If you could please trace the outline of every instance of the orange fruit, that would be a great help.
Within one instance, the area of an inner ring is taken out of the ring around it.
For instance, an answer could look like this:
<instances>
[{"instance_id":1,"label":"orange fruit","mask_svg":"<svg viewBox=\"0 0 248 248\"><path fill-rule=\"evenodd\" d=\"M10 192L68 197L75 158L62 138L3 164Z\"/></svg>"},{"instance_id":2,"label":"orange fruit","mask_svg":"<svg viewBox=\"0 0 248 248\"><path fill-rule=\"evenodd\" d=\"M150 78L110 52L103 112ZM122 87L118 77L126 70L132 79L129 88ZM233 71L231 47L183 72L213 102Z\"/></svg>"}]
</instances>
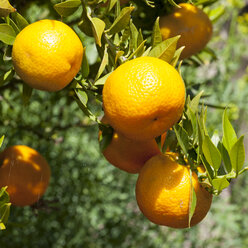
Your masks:
<instances>
[{"instance_id":1,"label":"orange fruit","mask_svg":"<svg viewBox=\"0 0 248 248\"><path fill-rule=\"evenodd\" d=\"M129 139L122 135L114 131L110 144L104 149L103 154L107 161L116 167L124 171L131 173L138 173L143 166L147 160L156 155L161 153L155 140L155 139L148 140L144 141L137 141ZM107 117L103 117L102 122L107 124L106 118ZM99 136L101 135L101 131L99 131Z\"/></svg>"},{"instance_id":2,"label":"orange fruit","mask_svg":"<svg viewBox=\"0 0 248 248\"><path fill-rule=\"evenodd\" d=\"M136 197L138 205L142 213L152 222L156 224L176 228L185 228L189 226L190 194L191 188L189 167L178 164L176 160L176 154L171 153L160 155L156 155L146 162L140 172L136 186ZM190 226L193 226L200 222L206 215L210 208L212 200L212 195L204 188L201 185L198 181L197 175L192 171L192 181L197 200L195 211L190 223Z\"/></svg>"},{"instance_id":3,"label":"orange fruit","mask_svg":"<svg viewBox=\"0 0 248 248\"><path fill-rule=\"evenodd\" d=\"M49 166L44 157L43 157L35 150L27 146L21 145L15 145L17 146L12 146L4 150L0 155L0 188L8 185L7 191L10 197L10 201L13 205L22 206L31 205L39 200L40 198L45 192L48 186L51 172Z\"/></svg>"},{"instance_id":4,"label":"orange fruit","mask_svg":"<svg viewBox=\"0 0 248 248\"><path fill-rule=\"evenodd\" d=\"M202 10L191 4L186 3L182 3L178 5L182 8L175 8L171 14L160 17L160 27L161 33L163 40L179 35L181 35L180 39L178 40L177 47L185 46L185 47L181 54L180 58L182 59L187 58L197 53L203 49L209 41L211 37L212 33L212 24L208 16Z\"/></svg>"},{"instance_id":5,"label":"orange fruit","mask_svg":"<svg viewBox=\"0 0 248 248\"><path fill-rule=\"evenodd\" d=\"M162 134L180 119L184 108L185 100L185 86L183 81L176 69L166 62L160 59L152 57L139 57L121 65L114 71L110 75L107 79L103 88L103 106L105 115L108 120L110 125L119 133L131 139L138 140L146 140L154 138Z\"/></svg>"},{"instance_id":6,"label":"orange fruit","mask_svg":"<svg viewBox=\"0 0 248 248\"><path fill-rule=\"evenodd\" d=\"M70 83L81 67L83 52L83 47L81 41L73 30L67 25L59 21L53 20L42 20L31 24L24 28L17 36L13 45L12 56L13 64L16 72L22 80L32 87L36 89L48 91L56 91L60 90Z\"/></svg>"}]
</instances>

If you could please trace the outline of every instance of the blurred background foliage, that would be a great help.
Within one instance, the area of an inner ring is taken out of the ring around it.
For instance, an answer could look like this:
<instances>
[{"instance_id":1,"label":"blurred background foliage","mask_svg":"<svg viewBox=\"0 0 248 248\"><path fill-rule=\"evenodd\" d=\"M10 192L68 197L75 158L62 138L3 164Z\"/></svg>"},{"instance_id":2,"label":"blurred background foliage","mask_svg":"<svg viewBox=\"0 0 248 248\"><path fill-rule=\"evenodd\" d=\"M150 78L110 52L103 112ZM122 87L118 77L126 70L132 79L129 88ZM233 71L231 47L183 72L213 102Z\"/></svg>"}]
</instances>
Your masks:
<instances>
[{"instance_id":1,"label":"blurred background foliage","mask_svg":"<svg viewBox=\"0 0 248 248\"><path fill-rule=\"evenodd\" d=\"M198 225L190 229L179 230L156 226L143 217L136 205L134 189L137 175L130 175L117 169L109 164L100 153L97 139L98 135L97 125L89 120L78 107L74 99L68 96L68 92L50 93L34 90L29 104L24 107L21 95L22 88L20 83L18 80L13 84L0 87L0 136L4 133L6 137L1 150L10 145L23 144L33 147L46 157L51 167L52 175L50 187L41 201L34 206L25 208L11 207L11 213L6 230L0 232L0 247L7 248L20 247L31 248L72 248L147 247L155 248L208 247L215 248L248 247L248 204L247 200L248 188L248 176L244 174L219 196L214 198L212 207L206 218ZM204 90L204 103L209 105L208 112L207 125L211 134L221 129L221 116L225 107L230 107L229 116L235 127L237 133L247 133L248 93L248 35L247 1L241 0L220 0L204 10L211 12L211 8L224 7L225 12L214 24L214 34L206 50L198 56L184 62L181 68L183 77L191 94ZM30 23L40 19L49 18L60 19L59 15L53 9L52 5L61 1L54 0L47 1L40 1L17 0L11 2ZM98 61L97 53L92 39L79 32L78 33L87 51L87 56L91 66L95 66ZM149 30L151 22L145 11L147 7L142 2L137 0L140 7L139 13L133 13L138 25L140 15L145 29ZM72 26L78 31L76 25L80 10L72 16L64 19ZM11 62L0 61L0 76L11 67ZM94 110L97 115L101 116L101 109L97 105ZM149 10L155 15L161 13L161 9ZM209 55L212 49L216 54L216 58Z\"/></svg>"}]
</instances>

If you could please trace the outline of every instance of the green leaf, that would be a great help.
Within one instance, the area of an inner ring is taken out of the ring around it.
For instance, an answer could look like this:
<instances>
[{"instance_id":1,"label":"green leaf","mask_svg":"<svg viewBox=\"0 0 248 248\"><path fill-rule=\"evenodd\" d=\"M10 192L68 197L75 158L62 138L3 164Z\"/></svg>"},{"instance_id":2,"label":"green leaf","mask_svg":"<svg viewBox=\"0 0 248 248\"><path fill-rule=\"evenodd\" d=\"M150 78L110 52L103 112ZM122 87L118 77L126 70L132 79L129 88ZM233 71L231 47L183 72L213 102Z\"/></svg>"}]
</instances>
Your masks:
<instances>
[{"instance_id":1,"label":"green leaf","mask_svg":"<svg viewBox=\"0 0 248 248\"><path fill-rule=\"evenodd\" d=\"M81 73L83 78L86 78L89 74L89 66L86 54L86 46L83 50L83 56L81 68Z\"/></svg>"},{"instance_id":2,"label":"green leaf","mask_svg":"<svg viewBox=\"0 0 248 248\"><path fill-rule=\"evenodd\" d=\"M105 22L98 18L95 17L91 19L92 27L93 34L97 45L99 45L101 48L101 41L102 35L104 31L105 27Z\"/></svg>"},{"instance_id":3,"label":"green leaf","mask_svg":"<svg viewBox=\"0 0 248 248\"><path fill-rule=\"evenodd\" d=\"M170 63L174 68L176 66L182 52L185 47L186 46L181 46L183 47L178 48L175 52L173 57Z\"/></svg>"},{"instance_id":4,"label":"green leaf","mask_svg":"<svg viewBox=\"0 0 248 248\"><path fill-rule=\"evenodd\" d=\"M220 192L224 189L228 187L230 183L229 182L225 177L221 177L223 178L217 178L212 180L212 184L215 189L219 192Z\"/></svg>"},{"instance_id":5,"label":"green leaf","mask_svg":"<svg viewBox=\"0 0 248 248\"><path fill-rule=\"evenodd\" d=\"M206 158L202 155L200 155L201 160L207 173L208 177L210 181L211 182L215 175L214 176L214 171L210 164L207 162Z\"/></svg>"},{"instance_id":6,"label":"green leaf","mask_svg":"<svg viewBox=\"0 0 248 248\"><path fill-rule=\"evenodd\" d=\"M100 85L98 86L103 85L104 85L108 77L110 76L111 72L109 73L97 80L94 84L95 86Z\"/></svg>"},{"instance_id":7,"label":"green leaf","mask_svg":"<svg viewBox=\"0 0 248 248\"><path fill-rule=\"evenodd\" d=\"M245 155L244 140L244 136L241 136L232 147L230 153L230 158L233 170L235 170L238 176L239 171L242 169L245 161Z\"/></svg>"},{"instance_id":8,"label":"green leaf","mask_svg":"<svg viewBox=\"0 0 248 248\"><path fill-rule=\"evenodd\" d=\"M128 58L128 60L132 58L136 55L140 55L143 54L144 50L144 45L146 41L145 39L138 47Z\"/></svg>"},{"instance_id":9,"label":"green leaf","mask_svg":"<svg viewBox=\"0 0 248 248\"><path fill-rule=\"evenodd\" d=\"M28 85L25 83L23 83L23 91L22 98L24 105L24 106L28 105L30 99L32 94L33 88L32 88Z\"/></svg>"},{"instance_id":10,"label":"green leaf","mask_svg":"<svg viewBox=\"0 0 248 248\"><path fill-rule=\"evenodd\" d=\"M0 87L4 85L5 83L10 81L13 77L15 73L14 69L12 67L10 70L3 74L0 78Z\"/></svg>"},{"instance_id":11,"label":"green leaf","mask_svg":"<svg viewBox=\"0 0 248 248\"><path fill-rule=\"evenodd\" d=\"M186 107L190 108L193 113L197 113L199 108L199 102L201 97L203 93L203 91L199 92L191 101L189 101L187 105L189 105Z\"/></svg>"},{"instance_id":12,"label":"green leaf","mask_svg":"<svg viewBox=\"0 0 248 248\"><path fill-rule=\"evenodd\" d=\"M16 9L12 6L11 5L8 0L0 0L0 17L6 17L11 13L16 11Z\"/></svg>"},{"instance_id":13,"label":"green leaf","mask_svg":"<svg viewBox=\"0 0 248 248\"><path fill-rule=\"evenodd\" d=\"M98 71L96 77L94 81L95 81L100 77L103 72L105 68L108 64L109 62L109 58L107 49L107 45L106 44L104 52L104 56L103 57Z\"/></svg>"},{"instance_id":14,"label":"green leaf","mask_svg":"<svg viewBox=\"0 0 248 248\"><path fill-rule=\"evenodd\" d=\"M190 195L189 208L189 212L188 227L190 227L191 220L194 214L197 202L197 199L195 191L193 186L192 177L192 172L190 169Z\"/></svg>"},{"instance_id":15,"label":"green leaf","mask_svg":"<svg viewBox=\"0 0 248 248\"><path fill-rule=\"evenodd\" d=\"M223 137L222 142L225 147L226 148L228 152L230 152L232 147L237 140L237 136L235 131L230 122L227 116L227 111L225 110L223 114L222 122L223 130Z\"/></svg>"},{"instance_id":16,"label":"green leaf","mask_svg":"<svg viewBox=\"0 0 248 248\"><path fill-rule=\"evenodd\" d=\"M0 139L0 149L2 145L3 144L4 138L6 136L3 135Z\"/></svg>"},{"instance_id":17,"label":"green leaf","mask_svg":"<svg viewBox=\"0 0 248 248\"><path fill-rule=\"evenodd\" d=\"M221 154L224 164L224 166L227 172L230 173L232 170L232 166L231 162L230 157L225 147L222 143L223 142L219 142L218 144L218 148Z\"/></svg>"},{"instance_id":18,"label":"green leaf","mask_svg":"<svg viewBox=\"0 0 248 248\"><path fill-rule=\"evenodd\" d=\"M2 23L1 25L0 23L0 41L1 41L8 45L13 45L13 44L15 40L16 34L14 30L10 25Z\"/></svg>"},{"instance_id":19,"label":"green leaf","mask_svg":"<svg viewBox=\"0 0 248 248\"><path fill-rule=\"evenodd\" d=\"M131 17L131 13L134 9L134 7L126 7L122 9L120 15L116 18L114 22L111 26L106 32L111 35L112 35L119 32L124 29L125 29L129 22Z\"/></svg>"},{"instance_id":20,"label":"green leaf","mask_svg":"<svg viewBox=\"0 0 248 248\"><path fill-rule=\"evenodd\" d=\"M171 130L168 130L166 133L166 138L162 148L162 153L165 153L167 149L168 148L172 146L174 142L175 143L177 142L175 132Z\"/></svg>"},{"instance_id":21,"label":"green leaf","mask_svg":"<svg viewBox=\"0 0 248 248\"><path fill-rule=\"evenodd\" d=\"M78 8L81 4L81 0L67 0L67 1L59 3L54 5L54 9L56 10L58 14L64 17L66 17L74 13Z\"/></svg>"},{"instance_id":22,"label":"green leaf","mask_svg":"<svg viewBox=\"0 0 248 248\"><path fill-rule=\"evenodd\" d=\"M169 63L170 63L173 57L176 50L177 42L180 37L181 36L175 36L177 37L170 38L162 42L156 46L150 51L149 56L159 58Z\"/></svg>"},{"instance_id":23,"label":"green leaf","mask_svg":"<svg viewBox=\"0 0 248 248\"><path fill-rule=\"evenodd\" d=\"M16 24L18 28L20 31L24 28L29 25L29 24L25 18L17 12L15 12L11 14L11 16Z\"/></svg>"},{"instance_id":24,"label":"green leaf","mask_svg":"<svg viewBox=\"0 0 248 248\"><path fill-rule=\"evenodd\" d=\"M8 218L10 213L10 209L11 203L6 203L1 206L0 207L0 223L4 223L3 224L7 223Z\"/></svg>"},{"instance_id":25,"label":"green leaf","mask_svg":"<svg viewBox=\"0 0 248 248\"><path fill-rule=\"evenodd\" d=\"M189 141L189 137L187 131L183 128L177 124L174 126L174 130L179 144L183 151L185 156L188 157Z\"/></svg>"},{"instance_id":26,"label":"green leaf","mask_svg":"<svg viewBox=\"0 0 248 248\"><path fill-rule=\"evenodd\" d=\"M215 171L219 171L218 170L221 164L221 155L219 151L216 146L215 146L211 140L208 135L205 135L202 146L202 150L205 157L207 161L215 170Z\"/></svg>"},{"instance_id":27,"label":"green leaf","mask_svg":"<svg viewBox=\"0 0 248 248\"><path fill-rule=\"evenodd\" d=\"M153 29L152 38L152 46L154 49L154 47L162 42L162 36L160 30L159 21L159 17L157 17L157 18L154 25Z\"/></svg>"},{"instance_id":28,"label":"green leaf","mask_svg":"<svg viewBox=\"0 0 248 248\"><path fill-rule=\"evenodd\" d=\"M7 190L7 186L3 187L0 189L0 202L3 203L8 203L10 199L8 194L6 190Z\"/></svg>"},{"instance_id":29,"label":"green leaf","mask_svg":"<svg viewBox=\"0 0 248 248\"><path fill-rule=\"evenodd\" d=\"M132 52L136 49L137 49L137 44L139 33L137 29L133 23L134 22L130 21L130 38L129 47L129 51Z\"/></svg>"},{"instance_id":30,"label":"green leaf","mask_svg":"<svg viewBox=\"0 0 248 248\"><path fill-rule=\"evenodd\" d=\"M88 96L84 89L82 88L76 88L75 90L76 94L78 97L78 98L83 105L86 105L88 101Z\"/></svg>"},{"instance_id":31,"label":"green leaf","mask_svg":"<svg viewBox=\"0 0 248 248\"><path fill-rule=\"evenodd\" d=\"M216 8L211 10L209 14L209 17L212 23L216 22L225 12L225 7L221 5L220 5Z\"/></svg>"}]
</instances>

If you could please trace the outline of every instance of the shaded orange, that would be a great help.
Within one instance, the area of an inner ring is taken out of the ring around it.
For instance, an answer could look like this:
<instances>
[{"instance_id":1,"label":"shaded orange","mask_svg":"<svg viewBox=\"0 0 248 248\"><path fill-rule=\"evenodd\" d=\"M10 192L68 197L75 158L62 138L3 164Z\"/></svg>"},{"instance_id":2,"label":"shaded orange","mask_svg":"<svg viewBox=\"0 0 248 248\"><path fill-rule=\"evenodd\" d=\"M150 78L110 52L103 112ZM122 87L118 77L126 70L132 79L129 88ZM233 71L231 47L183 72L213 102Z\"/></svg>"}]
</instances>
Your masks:
<instances>
[{"instance_id":1,"label":"shaded orange","mask_svg":"<svg viewBox=\"0 0 248 248\"><path fill-rule=\"evenodd\" d=\"M50 176L51 172L48 164L44 157L43 157L35 150L27 146L21 145L15 145L17 146L12 146L4 150L0 155L0 188L4 186L8 186L7 191L10 197L10 201L13 205L22 206L31 205L39 200L40 198L45 192L49 184Z\"/></svg>"},{"instance_id":2,"label":"shaded orange","mask_svg":"<svg viewBox=\"0 0 248 248\"><path fill-rule=\"evenodd\" d=\"M160 28L163 40L179 35L182 37L178 41L177 48L184 46L185 47L181 54L180 58L182 59L187 58L197 53L203 49L209 41L212 35L212 24L208 16L202 10L191 4L186 3L182 3L178 5L182 8L175 8L171 14L160 17Z\"/></svg>"},{"instance_id":3,"label":"shaded orange","mask_svg":"<svg viewBox=\"0 0 248 248\"><path fill-rule=\"evenodd\" d=\"M110 144L104 149L103 154L107 161L116 167L127 172L132 173L138 173L148 159L152 158L151 157L161 153L155 140L155 139L148 140L144 141L138 141L132 140L114 131L112 139ZM106 123L106 118L103 118L102 122Z\"/></svg>"},{"instance_id":4,"label":"shaded orange","mask_svg":"<svg viewBox=\"0 0 248 248\"><path fill-rule=\"evenodd\" d=\"M190 190L190 176L189 167L178 164L176 160L176 154L172 153L166 153L168 154L158 155L153 157L147 161L141 170L136 185L136 197L138 205L143 214L152 222L159 225L163 225L175 228L186 228L189 226L188 222L189 218ZM192 171L192 181L197 200L196 208L192 219L191 220L190 226L193 226L200 222L206 215L210 208L212 200L212 196L208 191L204 189L198 181L197 175Z\"/></svg>"}]
</instances>

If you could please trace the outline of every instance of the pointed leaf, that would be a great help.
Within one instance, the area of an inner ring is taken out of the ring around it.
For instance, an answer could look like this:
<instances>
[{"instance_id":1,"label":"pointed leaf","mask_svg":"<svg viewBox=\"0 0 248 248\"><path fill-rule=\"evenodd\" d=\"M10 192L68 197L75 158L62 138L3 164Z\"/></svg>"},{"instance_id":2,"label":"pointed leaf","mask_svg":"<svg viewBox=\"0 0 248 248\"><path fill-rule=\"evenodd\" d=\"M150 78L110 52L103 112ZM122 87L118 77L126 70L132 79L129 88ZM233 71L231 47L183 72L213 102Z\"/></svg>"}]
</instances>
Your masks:
<instances>
[{"instance_id":1,"label":"pointed leaf","mask_svg":"<svg viewBox=\"0 0 248 248\"><path fill-rule=\"evenodd\" d=\"M226 109L223 114L222 124L223 128L223 141L222 139L223 144L227 150L229 152L230 152L232 147L237 140L237 136L235 131L230 122L227 116Z\"/></svg>"},{"instance_id":2,"label":"pointed leaf","mask_svg":"<svg viewBox=\"0 0 248 248\"><path fill-rule=\"evenodd\" d=\"M16 35L15 31L14 30L10 25L2 23L1 25L0 23L0 41L1 41L8 45L13 45Z\"/></svg>"},{"instance_id":3,"label":"pointed leaf","mask_svg":"<svg viewBox=\"0 0 248 248\"><path fill-rule=\"evenodd\" d=\"M205 157L207 161L215 170L216 171L218 170L221 164L221 155L219 151L216 146L215 146L211 140L208 135L205 135L202 146L202 150Z\"/></svg>"},{"instance_id":4,"label":"pointed leaf","mask_svg":"<svg viewBox=\"0 0 248 248\"><path fill-rule=\"evenodd\" d=\"M86 92L85 93L84 89L80 88L76 88L75 90L76 94L78 97L80 101L83 105L86 105L88 101L88 96Z\"/></svg>"},{"instance_id":5,"label":"pointed leaf","mask_svg":"<svg viewBox=\"0 0 248 248\"><path fill-rule=\"evenodd\" d=\"M101 41L102 35L104 31L105 27L105 22L98 18L95 17L91 19L92 25L93 34L97 45L99 45L101 48Z\"/></svg>"},{"instance_id":6,"label":"pointed leaf","mask_svg":"<svg viewBox=\"0 0 248 248\"><path fill-rule=\"evenodd\" d=\"M28 105L30 99L32 94L33 88L32 88L28 85L25 83L23 83L23 91L22 98L24 105L24 106Z\"/></svg>"},{"instance_id":7,"label":"pointed leaf","mask_svg":"<svg viewBox=\"0 0 248 248\"><path fill-rule=\"evenodd\" d=\"M184 153L184 155L188 157L189 141L188 134L186 130L180 126L175 124L174 129L178 142Z\"/></svg>"},{"instance_id":8,"label":"pointed leaf","mask_svg":"<svg viewBox=\"0 0 248 248\"><path fill-rule=\"evenodd\" d=\"M236 172L238 175L238 173L243 167L245 160L245 155L244 140L244 136L241 136L232 147L230 152L230 156L232 167Z\"/></svg>"},{"instance_id":9,"label":"pointed leaf","mask_svg":"<svg viewBox=\"0 0 248 248\"><path fill-rule=\"evenodd\" d=\"M157 18L154 25L153 29L152 38L152 47L154 47L160 43L162 42L162 36L160 30L159 21L159 17L157 17Z\"/></svg>"},{"instance_id":10,"label":"pointed leaf","mask_svg":"<svg viewBox=\"0 0 248 248\"><path fill-rule=\"evenodd\" d=\"M177 42L180 37L181 36L175 36L177 37L170 38L162 42L156 46L150 51L149 56L159 58L169 63L170 63L173 57L176 50L176 48Z\"/></svg>"},{"instance_id":11,"label":"pointed leaf","mask_svg":"<svg viewBox=\"0 0 248 248\"><path fill-rule=\"evenodd\" d=\"M105 68L108 64L109 60L107 49L107 45L105 46L104 55L102 59L101 64L97 73L96 77L94 81L95 81L100 77L103 72Z\"/></svg>"},{"instance_id":12,"label":"pointed leaf","mask_svg":"<svg viewBox=\"0 0 248 248\"><path fill-rule=\"evenodd\" d=\"M86 54L86 46L83 50L83 56L82 63L81 67L82 77L85 78L89 75L89 66Z\"/></svg>"},{"instance_id":13,"label":"pointed leaf","mask_svg":"<svg viewBox=\"0 0 248 248\"><path fill-rule=\"evenodd\" d=\"M200 157L206 171L210 181L211 182L215 175L214 176L214 171L210 164L207 162L206 158L202 155L200 155Z\"/></svg>"},{"instance_id":14,"label":"pointed leaf","mask_svg":"<svg viewBox=\"0 0 248 248\"><path fill-rule=\"evenodd\" d=\"M29 25L29 24L25 18L17 12L15 12L11 14L11 16L16 24L18 28L20 31L24 28Z\"/></svg>"},{"instance_id":15,"label":"pointed leaf","mask_svg":"<svg viewBox=\"0 0 248 248\"><path fill-rule=\"evenodd\" d=\"M230 173L232 170L232 166L231 162L230 157L225 147L222 143L223 142L219 142L218 144L218 148L221 154L224 164L224 166L227 172Z\"/></svg>"},{"instance_id":16,"label":"pointed leaf","mask_svg":"<svg viewBox=\"0 0 248 248\"><path fill-rule=\"evenodd\" d=\"M4 134L0 139L0 149L2 145L4 140Z\"/></svg>"},{"instance_id":17,"label":"pointed leaf","mask_svg":"<svg viewBox=\"0 0 248 248\"><path fill-rule=\"evenodd\" d=\"M64 17L66 17L74 13L78 8L81 4L81 0L67 0L67 1L59 3L54 5L54 9L56 10L58 14Z\"/></svg>"},{"instance_id":18,"label":"pointed leaf","mask_svg":"<svg viewBox=\"0 0 248 248\"><path fill-rule=\"evenodd\" d=\"M130 20L131 16L131 13L134 9L134 7L126 7L122 9L120 14L116 19L112 25L106 32L107 32L111 35L119 32L125 28L128 24Z\"/></svg>"},{"instance_id":19,"label":"pointed leaf","mask_svg":"<svg viewBox=\"0 0 248 248\"><path fill-rule=\"evenodd\" d=\"M183 47L178 48L175 52L173 57L170 63L174 68L176 66L178 61L180 58L180 56L182 52L185 47L186 46L181 46Z\"/></svg>"},{"instance_id":20,"label":"pointed leaf","mask_svg":"<svg viewBox=\"0 0 248 248\"><path fill-rule=\"evenodd\" d=\"M97 80L94 84L95 86L100 85L98 86L103 85L104 85L108 77L110 76L111 72L109 73Z\"/></svg>"},{"instance_id":21,"label":"pointed leaf","mask_svg":"<svg viewBox=\"0 0 248 248\"><path fill-rule=\"evenodd\" d=\"M199 92L190 102L189 100L188 106L192 111L193 113L197 113L199 108L199 102L201 97L203 93L203 91Z\"/></svg>"}]
</instances>

